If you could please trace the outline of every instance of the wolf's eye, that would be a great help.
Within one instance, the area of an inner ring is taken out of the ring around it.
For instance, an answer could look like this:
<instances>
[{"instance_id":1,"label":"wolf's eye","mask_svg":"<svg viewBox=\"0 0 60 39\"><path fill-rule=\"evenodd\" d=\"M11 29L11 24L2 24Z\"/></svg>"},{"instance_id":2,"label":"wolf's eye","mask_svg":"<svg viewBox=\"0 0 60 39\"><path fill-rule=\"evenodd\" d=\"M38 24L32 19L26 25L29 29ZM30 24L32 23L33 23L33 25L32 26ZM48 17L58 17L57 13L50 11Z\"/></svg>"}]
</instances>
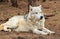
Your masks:
<instances>
[{"instance_id":1,"label":"wolf's eye","mask_svg":"<svg viewBox=\"0 0 60 39\"><path fill-rule=\"evenodd\" d=\"M35 14L38 14L36 11Z\"/></svg>"}]
</instances>

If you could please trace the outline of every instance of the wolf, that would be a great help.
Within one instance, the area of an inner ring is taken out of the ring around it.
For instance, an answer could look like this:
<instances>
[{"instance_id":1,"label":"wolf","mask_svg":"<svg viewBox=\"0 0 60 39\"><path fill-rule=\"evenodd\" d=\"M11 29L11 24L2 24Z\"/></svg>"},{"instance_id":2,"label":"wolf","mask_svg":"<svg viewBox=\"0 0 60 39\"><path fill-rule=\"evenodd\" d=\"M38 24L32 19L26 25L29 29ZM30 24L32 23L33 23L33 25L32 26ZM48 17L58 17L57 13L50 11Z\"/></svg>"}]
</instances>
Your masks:
<instances>
[{"instance_id":1,"label":"wolf","mask_svg":"<svg viewBox=\"0 0 60 39\"><path fill-rule=\"evenodd\" d=\"M19 15L11 17L7 22L0 25L0 30L2 30L6 31L11 32L12 30L16 32L30 32L31 31L36 34L46 35L50 34L54 34L55 32L48 30L50 29L45 28L44 23L45 25L45 18L41 8L42 8L41 5L40 6L36 6L32 7L34 6L29 6L29 10L28 14L24 15Z\"/></svg>"}]
</instances>

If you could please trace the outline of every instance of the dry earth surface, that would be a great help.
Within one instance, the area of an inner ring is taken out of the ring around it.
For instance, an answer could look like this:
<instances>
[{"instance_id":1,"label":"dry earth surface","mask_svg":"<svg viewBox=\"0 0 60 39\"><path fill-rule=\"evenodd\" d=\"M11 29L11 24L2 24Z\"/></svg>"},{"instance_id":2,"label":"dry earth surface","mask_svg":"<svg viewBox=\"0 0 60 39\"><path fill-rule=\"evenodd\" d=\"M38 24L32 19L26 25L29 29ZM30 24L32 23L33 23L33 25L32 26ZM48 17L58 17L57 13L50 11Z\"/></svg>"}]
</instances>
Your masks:
<instances>
[{"instance_id":1,"label":"dry earth surface","mask_svg":"<svg viewBox=\"0 0 60 39\"><path fill-rule=\"evenodd\" d=\"M48 1L48 0L45 2L41 2L43 1L39 0L39 2L37 2L37 3L42 5L42 9L44 13L48 14L49 13L54 13L56 15L51 17L50 17L47 19L46 20L45 27L57 33L54 35L42 36L44 35L39 35L31 33L28 33L24 32L26 33L22 32L18 33L12 32L8 32L0 31L0 39L60 39L60 0L52 0ZM25 14L27 10L27 1L25 0L26 1L22 0L23 1L18 0L18 6L19 4L18 8L12 7L10 2L0 2L0 24L6 22L7 20L8 19L13 16L23 14Z\"/></svg>"}]
</instances>

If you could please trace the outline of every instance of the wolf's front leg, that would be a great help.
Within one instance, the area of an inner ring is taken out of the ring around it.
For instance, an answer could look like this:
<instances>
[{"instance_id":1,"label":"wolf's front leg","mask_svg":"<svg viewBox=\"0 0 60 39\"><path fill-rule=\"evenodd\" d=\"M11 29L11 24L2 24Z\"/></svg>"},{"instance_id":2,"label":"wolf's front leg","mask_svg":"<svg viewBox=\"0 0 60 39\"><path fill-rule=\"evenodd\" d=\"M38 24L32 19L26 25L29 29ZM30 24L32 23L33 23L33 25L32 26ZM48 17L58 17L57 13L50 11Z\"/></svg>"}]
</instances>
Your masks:
<instances>
[{"instance_id":1,"label":"wolf's front leg","mask_svg":"<svg viewBox=\"0 0 60 39\"><path fill-rule=\"evenodd\" d=\"M56 33L47 29L48 28L43 28L43 31L49 34L54 34Z\"/></svg>"},{"instance_id":2,"label":"wolf's front leg","mask_svg":"<svg viewBox=\"0 0 60 39\"><path fill-rule=\"evenodd\" d=\"M46 33L37 29L35 29L34 28L33 33L44 35L48 35L48 33Z\"/></svg>"},{"instance_id":3,"label":"wolf's front leg","mask_svg":"<svg viewBox=\"0 0 60 39\"><path fill-rule=\"evenodd\" d=\"M45 28L44 24L45 26L44 22L45 24L45 19L43 18L41 22L42 30L44 32L50 34L54 34L56 32L51 31L46 28Z\"/></svg>"}]
</instances>

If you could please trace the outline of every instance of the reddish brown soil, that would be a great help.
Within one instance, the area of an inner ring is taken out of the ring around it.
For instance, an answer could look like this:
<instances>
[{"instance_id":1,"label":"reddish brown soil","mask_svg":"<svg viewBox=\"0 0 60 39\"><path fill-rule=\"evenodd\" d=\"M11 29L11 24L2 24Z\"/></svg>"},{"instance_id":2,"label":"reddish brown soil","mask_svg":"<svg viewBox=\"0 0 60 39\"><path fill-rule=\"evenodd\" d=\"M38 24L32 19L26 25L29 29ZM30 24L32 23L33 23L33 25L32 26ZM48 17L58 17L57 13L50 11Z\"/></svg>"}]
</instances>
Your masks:
<instances>
[{"instance_id":1,"label":"reddish brown soil","mask_svg":"<svg viewBox=\"0 0 60 39\"><path fill-rule=\"evenodd\" d=\"M8 32L0 31L0 39L60 39L60 0L56 0L50 1L47 0L46 2L42 2L40 1L36 3L43 5L42 6L42 8L43 12L47 14L48 13L54 13L56 15L51 17L50 17L47 19L46 20L45 27L57 33L54 35L45 36L41 35L37 35L32 33L28 33L24 32L26 33L22 33ZM22 1L24 0L20 1L18 0L18 3L19 7L18 8L12 7L10 1L9 3L7 2L0 2L0 24L6 22L6 20L15 15L24 14L26 13L27 9L27 1Z\"/></svg>"}]
</instances>

